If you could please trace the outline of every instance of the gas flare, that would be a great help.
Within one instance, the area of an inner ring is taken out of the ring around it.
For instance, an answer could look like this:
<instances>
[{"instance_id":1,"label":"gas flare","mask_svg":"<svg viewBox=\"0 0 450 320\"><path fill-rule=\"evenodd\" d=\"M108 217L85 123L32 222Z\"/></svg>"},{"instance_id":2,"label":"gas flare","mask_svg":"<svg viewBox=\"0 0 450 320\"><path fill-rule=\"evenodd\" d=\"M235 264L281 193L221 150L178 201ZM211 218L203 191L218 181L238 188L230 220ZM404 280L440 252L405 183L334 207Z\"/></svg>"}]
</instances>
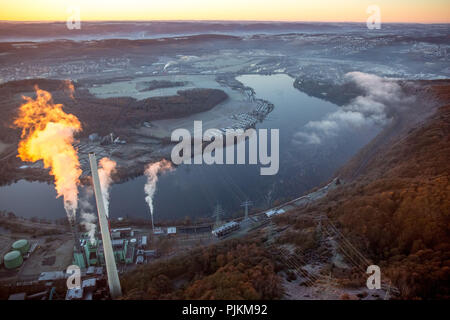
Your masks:
<instances>
[{"instance_id":1,"label":"gas flare","mask_svg":"<svg viewBox=\"0 0 450 320\"><path fill-rule=\"evenodd\" d=\"M152 229L153 227L153 216L154 212L153 203L153 197L156 190L156 186L158 179L158 174L169 170L173 170L171 163L164 159L160 161L153 163L147 165L144 173L147 177L147 182L144 188L146 195L147 195L145 199L149 206L152 222Z\"/></svg>"},{"instance_id":2,"label":"gas flare","mask_svg":"<svg viewBox=\"0 0 450 320\"><path fill-rule=\"evenodd\" d=\"M36 100L29 97L23 97L26 102L22 104L19 110L19 117L13 122L16 126L22 129L21 140L18 147L18 157L23 161L35 162L42 159L45 168L50 168L50 174L55 178L55 187L58 197L62 196L64 201L64 206L70 222L74 222L78 203L78 190L79 178L82 172L80 168L77 152L72 144L74 140L74 134L82 130L81 123L75 115L64 113L62 104L54 104L50 93L40 89L36 85Z\"/></svg>"},{"instance_id":3,"label":"gas flare","mask_svg":"<svg viewBox=\"0 0 450 320\"><path fill-rule=\"evenodd\" d=\"M107 217L109 217L109 194L110 186L112 181L111 174L116 171L116 162L106 157L105 157L100 160L99 165L100 165L98 171L101 187L106 213Z\"/></svg>"}]
</instances>

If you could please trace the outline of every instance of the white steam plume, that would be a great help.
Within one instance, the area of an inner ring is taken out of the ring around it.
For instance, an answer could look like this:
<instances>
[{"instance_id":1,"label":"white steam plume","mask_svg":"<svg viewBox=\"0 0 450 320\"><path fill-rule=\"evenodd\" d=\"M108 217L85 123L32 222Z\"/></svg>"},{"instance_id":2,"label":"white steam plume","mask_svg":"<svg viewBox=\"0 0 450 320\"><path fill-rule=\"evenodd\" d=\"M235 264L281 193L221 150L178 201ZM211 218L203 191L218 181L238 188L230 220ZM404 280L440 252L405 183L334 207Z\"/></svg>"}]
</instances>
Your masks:
<instances>
[{"instance_id":1,"label":"white steam plume","mask_svg":"<svg viewBox=\"0 0 450 320\"><path fill-rule=\"evenodd\" d=\"M348 80L356 83L365 93L363 96L359 96L346 105L341 107L336 111L327 115L323 120L317 121L310 121L305 126L305 130L298 132L294 135L294 142L304 144L320 144L324 138L334 136L344 129L357 129L364 126L379 125L384 125L389 121L387 113L389 107L397 106L401 104L410 103L414 101L414 97L407 97L402 91L400 86L394 79L384 78L374 75L358 72L351 72L344 75Z\"/></svg>"},{"instance_id":2,"label":"white steam plume","mask_svg":"<svg viewBox=\"0 0 450 320\"><path fill-rule=\"evenodd\" d=\"M158 173L167 171L172 170L172 166L170 162L164 159L163 160L153 163L147 165L144 173L147 177L147 182L144 188L146 195L145 199L149 206L152 222L152 228L154 227L153 222L154 209L153 204L153 197L155 193L156 189L156 185L158 180Z\"/></svg>"},{"instance_id":3,"label":"white steam plume","mask_svg":"<svg viewBox=\"0 0 450 320\"><path fill-rule=\"evenodd\" d=\"M93 243L95 239L96 227L97 216L93 213L94 209L89 200L93 195L93 189L90 187L86 187L85 192L79 201L80 208L81 220L80 224L84 227L87 232L91 243Z\"/></svg>"},{"instance_id":4,"label":"white steam plume","mask_svg":"<svg viewBox=\"0 0 450 320\"><path fill-rule=\"evenodd\" d=\"M105 209L107 217L109 217L109 196L110 186L112 182L111 176L116 170L116 162L104 156L99 162L99 167L98 171L101 188L104 202Z\"/></svg>"},{"instance_id":5,"label":"white steam plume","mask_svg":"<svg viewBox=\"0 0 450 320\"><path fill-rule=\"evenodd\" d=\"M94 213L94 209L89 200L93 197L94 193L92 187L86 187L83 196L80 198L79 203L81 217L81 221L80 223L85 229L88 233L91 243L95 240L95 236L97 225L97 214ZM101 186L102 192L105 208L107 215L109 215L109 193L111 182L112 184L111 174L115 172L116 168L116 162L105 157L100 160L98 172Z\"/></svg>"}]
</instances>

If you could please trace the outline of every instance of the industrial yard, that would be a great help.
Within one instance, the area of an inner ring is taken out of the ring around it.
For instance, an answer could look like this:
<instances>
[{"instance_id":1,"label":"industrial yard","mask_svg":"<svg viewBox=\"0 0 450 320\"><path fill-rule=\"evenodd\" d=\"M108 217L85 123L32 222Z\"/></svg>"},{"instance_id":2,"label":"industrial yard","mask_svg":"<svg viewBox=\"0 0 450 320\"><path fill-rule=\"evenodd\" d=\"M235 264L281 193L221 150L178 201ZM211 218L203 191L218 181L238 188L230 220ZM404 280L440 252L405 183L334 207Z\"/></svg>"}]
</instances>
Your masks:
<instances>
[{"instance_id":1,"label":"industrial yard","mask_svg":"<svg viewBox=\"0 0 450 320\"><path fill-rule=\"evenodd\" d=\"M98 238L92 244L85 234L80 234L79 245L80 251L75 250L73 235L66 226L59 226L52 224L45 224L33 223L33 230L26 230L21 234L16 233L12 235L5 230L0 239L2 263L0 269L0 283L3 288L0 292L4 295L6 287L16 291L31 285L39 287L43 284L48 285L53 281L58 282L67 279L66 268L71 265L79 265L85 278L98 278L98 280L104 280L105 275L103 249ZM150 263L170 257L193 247L212 244L215 240L210 231L212 226L201 226L157 228L153 234L151 227L145 228L124 227L111 229L111 233L114 253L120 274L131 271L137 265ZM39 232L45 232L52 226L59 229L64 228L67 232L43 236L35 236ZM14 240L22 235L22 239Z\"/></svg>"}]
</instances>

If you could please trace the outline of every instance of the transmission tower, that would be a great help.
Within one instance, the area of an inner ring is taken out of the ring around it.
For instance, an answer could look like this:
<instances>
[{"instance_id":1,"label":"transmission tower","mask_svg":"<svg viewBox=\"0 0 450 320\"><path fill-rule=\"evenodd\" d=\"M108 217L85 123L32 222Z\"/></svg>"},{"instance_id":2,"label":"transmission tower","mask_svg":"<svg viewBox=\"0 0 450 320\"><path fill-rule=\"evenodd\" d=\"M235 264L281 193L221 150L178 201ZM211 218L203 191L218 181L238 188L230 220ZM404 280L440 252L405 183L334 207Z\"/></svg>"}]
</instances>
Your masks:
<instances>
[{"instance_id":1,"label":"transmission tower","mask_svg":"<svg viewBox=\"0 0 450 320\"><path fill-rule=\"evenodd\" d=\"M248 200L244 201L241 205L241 207L245 207L245 215L244 220L247 220L248 218L248 207L252 205L253 203L251 201Z\"/></svg>"},{"instance_id":2,"label":"transmission tower","mask_svg":"<svg viewBox=\"0 0 450 320\"><path fill-rule=\"evenodd\" d=\"M223 216L224 212L220 204L217 204L214 211L213 216L214 217L216 217L215 228L220 227L222 223L221 222L221 216Z\"/></svg>"}]
</instances>

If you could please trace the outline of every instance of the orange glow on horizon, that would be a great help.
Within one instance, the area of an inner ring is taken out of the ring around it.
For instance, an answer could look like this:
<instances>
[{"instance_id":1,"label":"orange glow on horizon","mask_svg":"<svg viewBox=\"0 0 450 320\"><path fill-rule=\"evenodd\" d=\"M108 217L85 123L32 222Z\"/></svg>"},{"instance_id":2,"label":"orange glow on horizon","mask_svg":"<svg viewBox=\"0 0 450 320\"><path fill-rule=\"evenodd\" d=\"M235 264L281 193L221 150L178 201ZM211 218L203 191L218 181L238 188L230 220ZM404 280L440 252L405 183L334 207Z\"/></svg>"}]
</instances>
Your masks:
<instances>
[{"instance_id":1,"label":"orange glow on horizon","mask_svg":"<svg viewBox=\"0 0 450 320\"><path fill-rule=\"evenodd\" d=\"M93 0L16 0L1 4L0 20L17 21L65 21L70 15L68 9L72 6L80 7L81 21L160 20L226 20L271 21L316 21L365 22L369 15L366 10L369 5L375 4L380 7L382 22L450 23L450 5L448 0L380 0L376 1L358 0L317 0L313 1L291 0L229 0L225 1L213 0L153 0L149 1L129 0Z\"/></svg>"}]
</instances>

